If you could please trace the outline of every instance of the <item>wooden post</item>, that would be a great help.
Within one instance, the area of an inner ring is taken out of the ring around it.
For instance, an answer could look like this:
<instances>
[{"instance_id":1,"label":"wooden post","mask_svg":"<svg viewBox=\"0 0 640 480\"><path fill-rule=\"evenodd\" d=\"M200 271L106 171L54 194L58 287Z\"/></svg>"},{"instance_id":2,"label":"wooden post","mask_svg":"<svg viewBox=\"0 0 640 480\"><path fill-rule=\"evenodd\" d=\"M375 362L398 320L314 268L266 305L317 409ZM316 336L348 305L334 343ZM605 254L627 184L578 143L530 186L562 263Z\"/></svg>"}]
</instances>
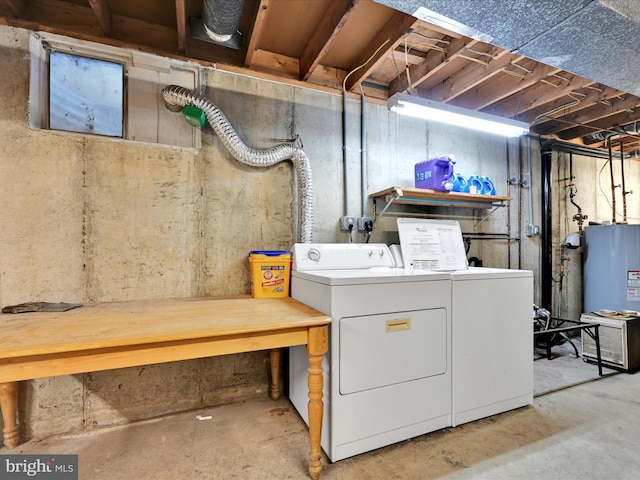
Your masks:
<instances>
[{"instance_id":1,"label":"wooden post","mask_svg":"<svg viewBox=\"0 0 640 480\"><path fill-rule=\"evenodd\" d=\"M281 349L272 349L270 352L270 363L271 377L270 392L270 396L272 400L278 400L280 397L280 383L279 385L281 362Z\"/></svg>"},{"instance_id":2,"label":"wooden post","mask_svg":"<svg viewBox=\"0 0 640 480\"><path fill-rule=\"evenodd\" d=\"M6 383L0 383L0 407L4 424L3 434L4 444L7 449L13 449L17 447L20 441L19 428L17 420L18 386L18 382L10 382Z\"/></svg>"},{"instance_id":3,"label":"wooden post","mask_svg":"<svg viewBox=\"0 0 640 480\"><path fill-rule=\"evenodd\" d=\"M309 363L308 376L309 399L308 406L309 431L311 448L309 458L309 474L313 480L318 480L320 476L322 468L321 459L322 455L321 450L321 436L324 404L323 403L323 369L321 364L323 356L328 350L328 326L314 327L309 329L309 338L307 346L307 351Z\"/></svg>"}]
</instances>

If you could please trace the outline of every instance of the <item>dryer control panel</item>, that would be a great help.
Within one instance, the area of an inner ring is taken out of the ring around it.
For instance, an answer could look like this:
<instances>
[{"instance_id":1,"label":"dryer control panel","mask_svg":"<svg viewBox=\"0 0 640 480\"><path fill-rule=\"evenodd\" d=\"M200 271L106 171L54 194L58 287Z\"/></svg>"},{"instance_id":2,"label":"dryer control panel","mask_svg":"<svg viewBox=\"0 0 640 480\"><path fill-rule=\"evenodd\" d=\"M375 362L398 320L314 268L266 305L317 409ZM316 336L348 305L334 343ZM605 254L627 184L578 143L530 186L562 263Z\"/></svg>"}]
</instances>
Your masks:
<instances>
[{"instance_id":1,"label":"dryer control panel","mask_svg":"<svg viewBox=\"0 0 640 480\"><path fill-rule=\"evenodd\" d=\"M347 244L325 243L297 243L292 246L293 270L299 271L374 268L379 267L389 268L395 266L392 255L386 244L357 244L351 243Z\"/></svg>"}]
</instances>

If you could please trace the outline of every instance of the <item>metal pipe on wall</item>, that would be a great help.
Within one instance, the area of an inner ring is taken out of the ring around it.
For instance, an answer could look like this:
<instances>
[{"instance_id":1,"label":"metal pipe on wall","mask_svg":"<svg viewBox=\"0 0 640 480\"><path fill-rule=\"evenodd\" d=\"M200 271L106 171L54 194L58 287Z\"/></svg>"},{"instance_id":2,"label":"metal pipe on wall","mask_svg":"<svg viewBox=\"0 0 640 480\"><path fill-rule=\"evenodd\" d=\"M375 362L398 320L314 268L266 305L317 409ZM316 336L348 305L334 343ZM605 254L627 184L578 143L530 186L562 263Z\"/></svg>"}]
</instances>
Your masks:
<instances>
[{"instance_id":1,"label":"metal pipe on wall","mask_svg":"<svg viewBox=\"0 0 640 480\"><path fill-rule=\"evenodd\" d=\"M361 142L360 146L361 172L361 209L362 217L368 217L368 207L367 184L367 169L366 146L366 131L367 127L366 122L366 114L367 102L364 93L361 97Z\"/></svg>"},{"instance_id":2,"label":"metal pipe on wall","mask_svg":"<svg viewBox=\"0 0 640 480\"><path fill-rule=\"evenodd\" d=\"M533 206L532 193L531 170L531 138L527 134L527 166L526 179L528 191L528 215L527 236L533 236L536 234L536 230L535 226L533 222Z\"/></svg>"},{"instance_id":3,"label":"metal pipe on wall","mask_svg":"<svg viewBox=\"0 0 640 480\"><path fill-rule=\"evenodd\" d=\"M518 183L518 209L517 213L518 223L518 237L522 237L522 217L523 213L522 204L522 161L522 142L519 142L518 155L518 174L516 178ZM518 269L522 269L522 242L518 242Z\"/></svg>"},{"instance_id":4,"label":"metal pipe on wall","mask_svg":"<svg viewBox=\"0 0 640 480\"><path fill-rule=\"evenodd\" d=\"M349 176L348 172L347 149L347 134L346 129L347 115L346 111L347 109L347 92L343 90L342 105L342 139L343 161L343 177L344 187L343 191L344 197L344 215L349 217Z\"/></svg>"}]
</instances>

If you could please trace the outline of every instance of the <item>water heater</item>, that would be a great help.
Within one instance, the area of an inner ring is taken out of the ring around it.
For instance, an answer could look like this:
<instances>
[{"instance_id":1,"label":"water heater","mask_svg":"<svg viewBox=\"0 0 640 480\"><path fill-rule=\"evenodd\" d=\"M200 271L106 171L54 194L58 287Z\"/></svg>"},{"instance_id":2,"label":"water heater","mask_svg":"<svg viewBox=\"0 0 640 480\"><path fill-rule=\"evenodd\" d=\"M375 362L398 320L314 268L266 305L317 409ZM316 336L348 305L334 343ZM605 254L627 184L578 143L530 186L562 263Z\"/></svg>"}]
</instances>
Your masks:
<instances>
[{"instance_id":1,"label":"water heater","mask_svg":"<svg viewBox=\"0 0 640 480\"><path fill-rule=\"evenodd\" d=\"M583 257L584 299L584 312L596 312L600 310L623 310L640 311L640 225L628 225L617 224L613 225L590 226L585 229L585 240Z\"/></svg>"}]
</instances>

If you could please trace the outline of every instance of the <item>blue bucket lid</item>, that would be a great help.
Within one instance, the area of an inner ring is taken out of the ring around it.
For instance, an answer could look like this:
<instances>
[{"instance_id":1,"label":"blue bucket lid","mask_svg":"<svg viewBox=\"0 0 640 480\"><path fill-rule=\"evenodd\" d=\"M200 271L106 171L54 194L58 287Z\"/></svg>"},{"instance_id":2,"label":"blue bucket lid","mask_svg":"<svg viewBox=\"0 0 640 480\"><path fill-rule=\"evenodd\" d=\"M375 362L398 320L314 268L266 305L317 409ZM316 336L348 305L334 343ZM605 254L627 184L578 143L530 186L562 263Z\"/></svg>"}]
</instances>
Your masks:
<instances>
[{"instance_id":1,"label":"blue bucket lid","mask_svg":"<svg viewBox=\"0 0 640 480\"><path fill-rule=\"evenodd\" d=\"M253 250L249 252L251 253L249 254L260 254L270 256L277 256L285 254L291 254L291 251L283 250Z\"/></svg>"}]
</instances>

